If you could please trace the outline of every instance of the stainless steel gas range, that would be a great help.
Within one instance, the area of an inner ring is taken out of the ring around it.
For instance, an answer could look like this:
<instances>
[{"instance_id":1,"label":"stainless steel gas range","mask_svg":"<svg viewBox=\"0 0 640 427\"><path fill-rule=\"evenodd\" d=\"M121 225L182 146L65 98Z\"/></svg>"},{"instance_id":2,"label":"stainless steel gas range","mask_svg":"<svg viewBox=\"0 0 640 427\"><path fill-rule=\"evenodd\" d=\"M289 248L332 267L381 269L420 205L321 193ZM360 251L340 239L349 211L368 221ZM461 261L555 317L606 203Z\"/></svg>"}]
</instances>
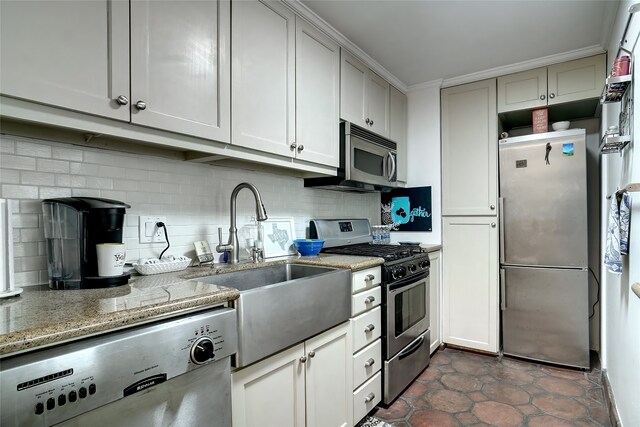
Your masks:
<instances>
[{"instance_id":1,"label":"stainless steel gas range","mask_svg":"<svg viewBox=\"0 0 640 427\"><path fill-rule=\"evenodd\" d=\"M429 303L429 273L430 265L428 254L416 245L384 245L372 244L371 228L368 219L317 219L310 222L310 237L324 239L325 243L323 252L336 254L372 256L384 258L385 262L382 267L383 277L383 299L382 330L384 367L383 372L383 405L390 405L410 383L428 366L430 358Z\"/></svg>"}]
</instances>

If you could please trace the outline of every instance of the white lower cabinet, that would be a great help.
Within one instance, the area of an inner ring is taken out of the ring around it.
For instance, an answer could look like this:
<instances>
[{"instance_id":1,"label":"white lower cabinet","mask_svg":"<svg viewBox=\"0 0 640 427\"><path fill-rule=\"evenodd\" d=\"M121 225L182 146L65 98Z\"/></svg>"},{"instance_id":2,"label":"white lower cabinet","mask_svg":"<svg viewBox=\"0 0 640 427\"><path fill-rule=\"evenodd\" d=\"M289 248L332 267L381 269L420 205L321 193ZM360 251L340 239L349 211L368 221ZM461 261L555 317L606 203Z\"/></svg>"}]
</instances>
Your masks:
<instances>
[{"instance_id":1,"label":"white lower cabinet","mask_svg":"<svg viewBox=\"0 0 640 427\"><path fill-rule=\"evenodd\" d=\"M437 349L441 342L441 258L441 251L428 252L430 262L430 279L429 294L430 309L429 313L430 321L431 340L430 345L430 352L432 353Z\"/></svg>"},{"instance_id":2,"label":"white lower cabinet","mask_svg":"<svg viewBox=\"0 0 640 427\"><path fill-rule=\"evenodd\" d=\"M382 375L379 370L375 375L364 384L353 392L354 420L360 420L366 416L381 400L382 379Z\"/></svg>"},{"instance_id":3,"label":"white lower cabinet","mask_svg":"<svg viewBox=\"0 0 640 427\"><path fill-rule=\"evenodd\" d=\"M499 310L498 273L498 238L497 217L443 217L443 311L443 339L445 343L462 346L492 353L498 353Z\"/></svg>"},{"instance_id":4,"label":"white lower cabinet","mask_svg":"<svg viewBox=\"0 0 640 427\"><path fill-rule=\"evenodd\" d=\"M232 418L234 427L284 427L288 426L329 427L341 427L353 425L352 391L353 387L351 333L349 321L306 341L250 366L232 373Z\"/></svg>"}]
</instances>

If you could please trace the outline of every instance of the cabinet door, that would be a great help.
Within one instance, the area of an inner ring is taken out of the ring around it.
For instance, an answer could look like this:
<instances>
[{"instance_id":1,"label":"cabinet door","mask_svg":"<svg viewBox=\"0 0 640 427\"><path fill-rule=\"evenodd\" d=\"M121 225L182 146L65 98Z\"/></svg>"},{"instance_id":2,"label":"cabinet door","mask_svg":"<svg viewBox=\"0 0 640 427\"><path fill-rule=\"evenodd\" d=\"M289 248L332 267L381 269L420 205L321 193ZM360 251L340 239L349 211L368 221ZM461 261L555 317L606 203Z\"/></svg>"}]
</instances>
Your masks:
<instances>
[{"instance_id":1,"label":"cabinet door","mask_svg":"<svg viewBox=\"0 0 640 427\"><path fill-rule=\"evenodd\" d=\"M440 251L429 252L430 266L430 327L431 335L430 352L432 353L437 349L441 342L441 302L440 298L441 294L441 260Z\"/></svg>"},{"instance_id":2,"label":"cabinet door","mask_svg":"<svg viewBox=\"0 0 640 427\"><path fill-rule=\"evenodd\" d=\"M495 215L497 202L497 124L496 101L496 79L491 79L475 83L443 89L441 94L442 106L442 161L443 165L442 178L442 207L443 215Z\"/></svg>"},{"instance_id":3,"label":"cabinet door","mask_svg":"<svg viewBox=\"0 0 640 427\"><path fill-rule=\"evenodd\" d=\"M339 129L340 63L339 46L325 35L301 18L296 17L296 130L297 158L303 160L335 167L339 167Z\"/></svg>"},{"instance_id":4,"label":"cabinet door","mask_svg":"<svg viewBox=\"0 0 640 427\"><path fill-rule=\"evenodd\" d=\"M291 148L295 135L295 15L279 1L234 1L232 15L232 125L233 144L278 155L293 156Z\"/></svg>"},{"instance_id":5,"label":"cabinet door","mask_svg":"<svg viewBox=\"0 0 640 427\"><path fill-rule=\"evenodd\" d=\"M131 1L131 76L132 94L131 119L132 123L225 142L230 142L230 70L228 61L230 28L230 6L228 1L146 1ZM144 108L138 108L140 102L144 103Z\"/></svg>"},{"instance_id":6,"label":"cabinet door","mask_svg":"<svg viewBox=\"0 0 640 427\"><path fill-rule=\"evenodd\" d=\"M498 113L540 107L545 107L547 104L547 68L544 67L536 69L504 76L498 78Z\"/></svg>"},{"instance_id":7,"label":"cabinet door","mask_svg":"<svg viewBox=\"0 0 640 427\"><path fill-rule=\"evenodd\" d=\"M368 107L366 99L366 95L368 82L368 67L342 48L341 53L340 111L340 117L345 120L351 122L364 128L368 128L368 124L366 121L368 118Z\"/></svg>"},{"instance_id":8,"label":"cabinet door","mask_svg":"<svg viewBox=\"0 0 640 427\"><path fill-rule=\"evenodd\" d=\"M590 98L599 98L602 92L602 82L606 79L606 74L605 54L553 65L548 67L548 104L550 105Z\"/></svg>"},{"instance_id":9,"label":"cabinet door","mask_svg":"<svg viewBox=\"0 0 640 427\"><path fill-rule=\"evenodd\" d=\"M307 427L353 427L353 419L352 394L353 386L351 337L349 323L347 322L307 341L305 347L307 357L306 366L306 381Z\"/></svg>"},{"instance_id":10,"label":"cabinet door","mask_svg":"<svg viewBox=\"0 0 640 427\"><path fill-rule=\"evenodd\" d=\"M305 427L305 395L304 364L300 361L304 354L304 345L302 343L241 370L232 373L232 419L234 427L252 427L256 426L273 427Z\"/></svg>"},{"instance_id":11,"label":"cabinet door","mask_svg":"<svg viewBox=\"0 0 640 427\"><path fill-rule=\"evenodd\" d=\"M407 130L407 96L395 88L390 85L389 131L389 138L393 141L397 143L397 180L401 182L406 182L407 178L407 142L406 138Z\"/></svg>"},{"instance_id":12,"label":"cabinet door","mask_svg":"<svg viewBox=\"0 0 640 427\"><path fill-rule=\"evenodd\" d=\"M373 72L369 71L368 83L366 96L368 100L368 116L370 121L369 125L369 129L374 132L385 137L389 137L389 96L390 86L388 82Z\"/></svg>"},{"instance_id":13,"label":"cabinet door","mask_svg":"<svg viewBox=\"0 0 640 427\"><path fill-rule=\"evenodd\" d=\"M0 1L0 49L2 56L0 75L0 94L56 106L96 115L129 121L129 105L120 105L115 101L120 95L129 99L129 1L96 0L92 1Z\"/></svg>"},{"instance_id":14,"label":"cabinet door","mask_svg":"<svg viewBox=\"0 0 640 427\"><path fill-rule=\"evenodd\" d=\"M498 312L499 308L498 295L498 231L496 217L444 217L443 225L443 342L494 353L498 353Z\"/></svg>"}]
</instances>

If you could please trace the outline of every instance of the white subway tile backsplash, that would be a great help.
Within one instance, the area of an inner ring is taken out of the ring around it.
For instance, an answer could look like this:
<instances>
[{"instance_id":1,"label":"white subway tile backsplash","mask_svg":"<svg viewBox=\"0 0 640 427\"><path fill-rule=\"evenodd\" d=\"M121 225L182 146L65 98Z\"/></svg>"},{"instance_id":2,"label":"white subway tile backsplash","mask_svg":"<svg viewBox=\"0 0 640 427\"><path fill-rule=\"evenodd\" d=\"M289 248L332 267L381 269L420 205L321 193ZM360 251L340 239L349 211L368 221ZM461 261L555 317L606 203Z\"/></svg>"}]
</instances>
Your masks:
<instances>
[{"instance_id":1,"label":"white subway tile backsplash","mask_svg":"<svg viewBox=\"0 0 640 427\"><path fill-rule=\"evenodd\" d=\"M241 182L252 182L260 191L269 217L294 217L296 237L306 237L309 219L319 217L364 217L376 222L378 215L379 196L375 194L353 194L304 188L303 179L268 173L201 164L92 148L79 148L68 144L0 135L0 145L2 149L0 175L2 182L0 197L21 199L14 219L16 250L16 281L21 286L33 285L47 282L46 251L42 221L41 198L80 196L112 198L130 204L123 233L127 251L127 260L134 261L142 257L158 257L165 247L165 243L141 244L138 240L138 215L165 215L171 246L166 254L194 256L193 240L208 240L213 250L218 242L217 227L223 227L223 240L228 240L229 218L229 202L232 189ZM238 196L237 226L241 231L255 212L253 197L249 191L243 189Z\"/></svg>"}]
</instances>

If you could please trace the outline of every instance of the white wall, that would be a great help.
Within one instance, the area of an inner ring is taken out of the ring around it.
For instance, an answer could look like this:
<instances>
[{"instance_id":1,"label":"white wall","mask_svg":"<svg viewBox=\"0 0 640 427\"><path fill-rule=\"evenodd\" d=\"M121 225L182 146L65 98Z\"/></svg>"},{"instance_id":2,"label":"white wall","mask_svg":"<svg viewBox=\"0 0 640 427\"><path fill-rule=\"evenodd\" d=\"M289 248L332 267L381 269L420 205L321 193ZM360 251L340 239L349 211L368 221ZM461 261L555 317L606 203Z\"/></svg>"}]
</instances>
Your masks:
<instances>
[{"instance_id":1,"label":"white wall","mask_svg":"<svg viewBox=\"0 0 640 427\"><path fill-rule=\"evenodd\" d=\"M18 210L14 216L15 277L17 286L28 286L47 282L46 257L42 216L41 200L47 198L82 196L101 197L123 201L133 206L127 211L124 235L128 261L159 256L165 244L138 244L138 215L166 215L171 247L166 254L194 256L193 241L208 240L213 250L218 240L216 227L223 226L225 242L228 235L230 193L236 185L244 181L252 183L260 190L269 217L294 217L296 237L305 237L310 218L363 217L376 224L380 222L379 204L381 199L377 193L350 193L304 188L302 179L288 176L186 162L142 155L75 146L70 144L5 135L0 135L0 198L19 199ZM249 191L243 189L238 196L238 229L248 222L255 211L253 197Z\"/></svg>"},{"instance_id":2,"label":"white wall","mask_svg":"<svg viewBox=\"0 0 640 427\"><path fill-rule=\"evenodd\" d=\"M640 389L640 301L630 289L631 283L640 282L640 193L632 193L633 202L629 256L623 258L624 271L621 277L604 271L601 277L602 319L601 327L602 365L605 370L611 385L613 396L622 425L628 427L640 425L640 401L637 394ZM635 140L621 155L611 154L602 156L601 196L602 204L602 246L606 245L606 234L609 202L605 197L630 182L640 182L640 150L637 146L640 133L640 110L638 102L634 102L634 116ZM628 15L627 11L633 1L623 1L620 6L614 27L609 48L609 70L615 57ZM608 104L603 107L603 116L602 130L617 122L619 108L618 104ZM627 37L630 47L636 43L640 29L640 15L633 18ZM635 86L632 99L640 98L640 70L636 59L634 75ZM634 48L634 56L640 53L640 49Z\"/></svg>"},{"instance_id":3,"label":"white wall","mask_svg":"<svg viewBox=\"0 0 640 427\"><path fill-rule=\"evenodd\" d=\"M407 166L407 187L432 186L432 232L392 232L392 241L419 241L423 243L441 244L441 173L440 126L440 89L441 81L436 81L410 88L408 95Z\"/></svg>"}]
</instances>

